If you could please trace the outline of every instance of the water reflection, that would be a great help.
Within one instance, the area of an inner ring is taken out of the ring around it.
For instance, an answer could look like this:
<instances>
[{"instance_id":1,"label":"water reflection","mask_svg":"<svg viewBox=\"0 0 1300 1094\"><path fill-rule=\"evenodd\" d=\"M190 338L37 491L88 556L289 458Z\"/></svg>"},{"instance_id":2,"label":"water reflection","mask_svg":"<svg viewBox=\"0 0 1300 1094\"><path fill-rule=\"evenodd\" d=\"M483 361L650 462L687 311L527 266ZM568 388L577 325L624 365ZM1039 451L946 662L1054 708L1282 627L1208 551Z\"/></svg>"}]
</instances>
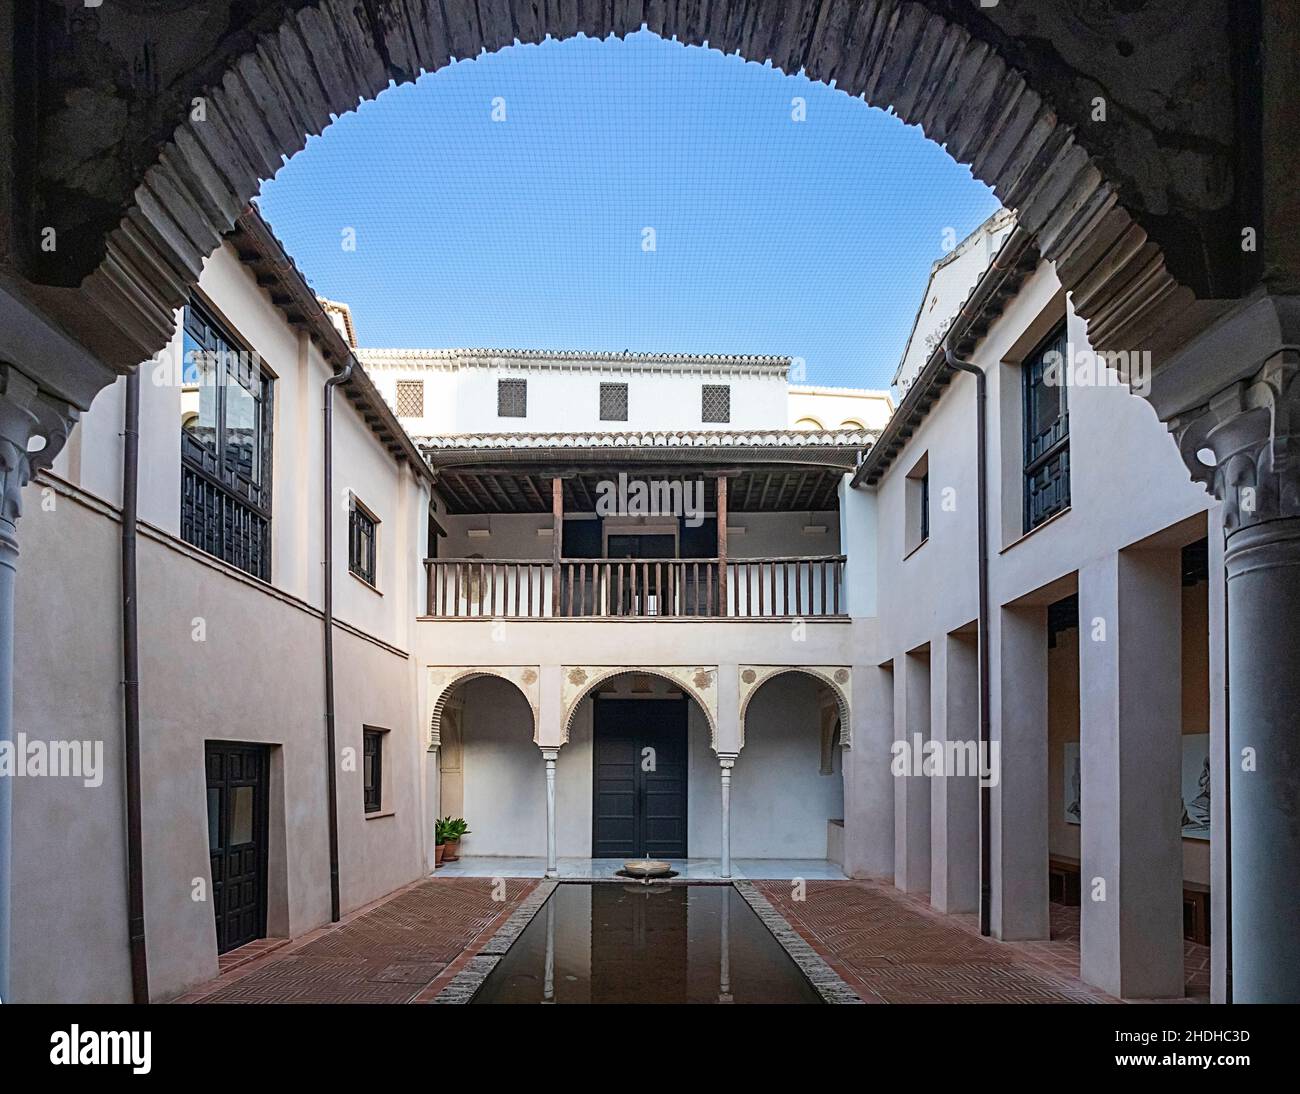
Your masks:
<instances>
[{"instance_id":1,"label":"water reflection","mask_svg":"<svg viewBox=\"0 0 1300 1094\"><path fill-rule=\"evenodd\" d=\"M761 921L730 885L638 885L562 883L484 983L472 1002L541 1003L818 1003L820 997Z\"/></svg>"}]
</instances>

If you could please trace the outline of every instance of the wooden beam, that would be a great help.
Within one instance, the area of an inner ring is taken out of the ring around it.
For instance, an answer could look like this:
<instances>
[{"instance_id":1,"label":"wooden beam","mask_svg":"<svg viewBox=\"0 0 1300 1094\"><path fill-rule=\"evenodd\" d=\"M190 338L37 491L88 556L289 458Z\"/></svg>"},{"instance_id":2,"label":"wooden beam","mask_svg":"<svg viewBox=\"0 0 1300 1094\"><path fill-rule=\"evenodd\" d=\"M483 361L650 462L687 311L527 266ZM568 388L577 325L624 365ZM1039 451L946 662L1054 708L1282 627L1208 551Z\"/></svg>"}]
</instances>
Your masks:
<instances>
[{"instance_id":1,"label":"wooden beam","mask_svg":"<svg viewBox=\"0 0 1300 1094\"><path fill-rule=\"evenodd\" d=\"M560 582L561 569L560 564L562 543L564 506L563 495L563 478L556 474L552 479L552 507L553 527L552 562L553 566L552 581L552 614L557 618L560 613Z\"/></svg>"},{"instance_id":2,"label":"wooden beam","mask_svg":"<svg viewBox=\"0 0 1300 1094\"><path fill-rule=\"evenodd\" d=\"M727 615L726 607L728 539L727 524L728 519L727 506L728 476L718 475L716 482L717 545L718 559L718 582L717 615Z\"/></svg>"}]
</instances>

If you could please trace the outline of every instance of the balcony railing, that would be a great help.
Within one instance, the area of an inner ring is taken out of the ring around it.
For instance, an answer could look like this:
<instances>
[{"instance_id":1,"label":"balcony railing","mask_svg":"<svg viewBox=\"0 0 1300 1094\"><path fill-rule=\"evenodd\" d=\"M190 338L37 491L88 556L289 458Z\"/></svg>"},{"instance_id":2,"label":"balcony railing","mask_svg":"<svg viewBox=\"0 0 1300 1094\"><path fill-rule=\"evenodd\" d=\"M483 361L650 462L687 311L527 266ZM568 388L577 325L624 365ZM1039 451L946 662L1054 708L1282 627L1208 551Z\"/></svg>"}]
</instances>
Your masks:
<instances>
[{"instance_id":1,"label":"balcony railing","mask_svg":"<svg viewBox=\"0 0 1300 1094\"><path fill-rule=\"evenodd\" d=\"M721 559L566 559L554 560L426 559L428 617L447 618L795 618L839 617L845 614L843 555L805 557Z\"/></svg>"}]
</instances>

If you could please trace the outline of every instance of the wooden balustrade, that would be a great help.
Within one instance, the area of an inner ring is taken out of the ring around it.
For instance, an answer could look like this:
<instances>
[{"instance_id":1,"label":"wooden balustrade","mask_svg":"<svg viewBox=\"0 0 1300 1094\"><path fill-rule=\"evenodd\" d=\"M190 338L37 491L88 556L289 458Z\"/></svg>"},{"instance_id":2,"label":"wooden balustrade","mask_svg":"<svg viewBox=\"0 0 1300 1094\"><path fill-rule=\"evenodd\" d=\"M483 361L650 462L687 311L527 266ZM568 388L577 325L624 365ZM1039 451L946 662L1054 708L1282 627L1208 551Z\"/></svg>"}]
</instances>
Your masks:
<instances>
[{"instance_id":1,"label":"wooden balustrade","mask_svg":"<svg viewBox=\"0 0 1300 1094\"><path fill-rule=\"evenodd\" d=\"M779 558L625 559L503 560L486 559L426 559L428 616L443 618L588 618L833 617L847 614L843 587L844 555Z\"/></svg>"}]
</instances>

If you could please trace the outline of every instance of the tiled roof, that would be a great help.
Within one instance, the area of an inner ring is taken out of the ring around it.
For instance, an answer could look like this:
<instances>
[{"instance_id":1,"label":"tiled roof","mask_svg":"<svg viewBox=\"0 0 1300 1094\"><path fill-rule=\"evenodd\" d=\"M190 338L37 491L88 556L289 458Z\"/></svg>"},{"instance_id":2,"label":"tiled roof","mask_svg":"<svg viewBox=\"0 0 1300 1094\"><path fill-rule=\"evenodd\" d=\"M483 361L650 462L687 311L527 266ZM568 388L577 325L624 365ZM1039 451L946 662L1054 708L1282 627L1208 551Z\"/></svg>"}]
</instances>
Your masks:
<instances>
[{"instance_id":1,"label":"tiled roof","mask_svg":"<svg viewBox=\"0 0 1300 1094\"><path fill-rule=\"evenodd\" d=\"M837 447L861 449L870 446L879 435L879 431L846 429L826 430L763 429L724 431L688 430L618 432L509 433L464 434L435 436L417 436L412 439L423 452L451 450L639 448L818 448Z\"/></svg>"},{"instance_id":2,"label":"tiled roof","mask_svg":"<svg viewBox=\"0 0 1300 1094\"><path fill-rule=\"evenodd\" d=\"M688 371L713 371L750 372L759 374L786 375L793 361L789 357L766 355L717 355L568 351L524 349L457 348L430 349L392 348L366 348L357 350L358 357L369 366L405 364L426 364L430 366L579 368L599 369L618 368Z\"/></svg>"}]
</instances>

